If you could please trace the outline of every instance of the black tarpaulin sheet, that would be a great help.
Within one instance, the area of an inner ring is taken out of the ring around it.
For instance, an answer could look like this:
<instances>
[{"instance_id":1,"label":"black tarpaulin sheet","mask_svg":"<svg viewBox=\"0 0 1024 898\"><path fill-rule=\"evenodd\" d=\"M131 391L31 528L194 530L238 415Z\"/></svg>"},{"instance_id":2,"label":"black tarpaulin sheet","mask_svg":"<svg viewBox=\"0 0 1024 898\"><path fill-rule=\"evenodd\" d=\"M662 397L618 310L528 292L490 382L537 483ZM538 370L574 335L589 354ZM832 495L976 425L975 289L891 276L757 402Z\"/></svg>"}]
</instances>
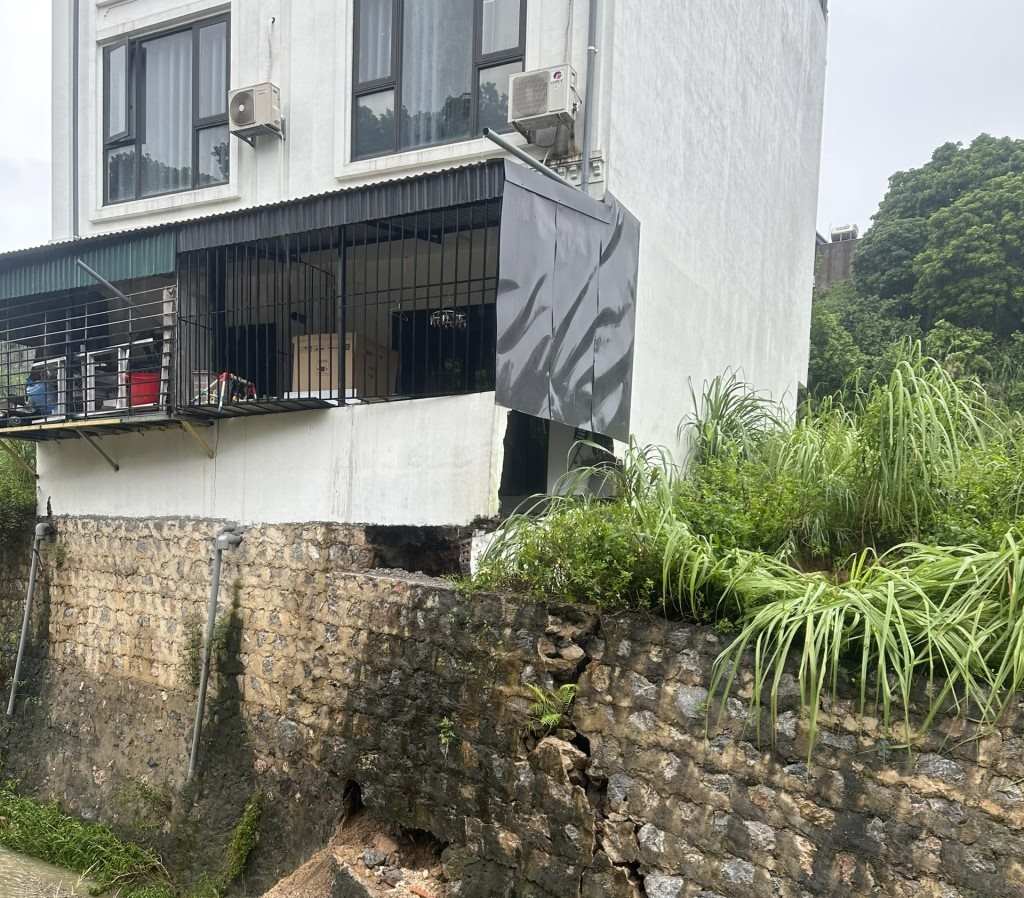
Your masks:
<instances>
[{"instance_id":1,"label":"black tarpaulin sheet","mask_svg":"<svg viewBox=\"0 0 1024 898\"><path fill-rule=\"evenodd\" d=\"M610 195L602 203L518 164L506 162L501 228L500 275L497 296L497 402L504 407L625 441L629 436L640 222Z\"/></svg>"}]
</instances>

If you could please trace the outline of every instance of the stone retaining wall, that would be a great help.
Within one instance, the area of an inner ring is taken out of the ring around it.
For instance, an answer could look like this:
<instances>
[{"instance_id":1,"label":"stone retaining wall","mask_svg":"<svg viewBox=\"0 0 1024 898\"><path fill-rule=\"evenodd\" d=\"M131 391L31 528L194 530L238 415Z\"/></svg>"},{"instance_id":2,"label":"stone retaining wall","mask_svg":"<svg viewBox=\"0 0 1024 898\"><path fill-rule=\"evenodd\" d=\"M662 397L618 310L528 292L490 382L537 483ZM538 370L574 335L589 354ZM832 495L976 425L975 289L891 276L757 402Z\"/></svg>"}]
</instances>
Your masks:
<instances>
[{"instance_id":1,"label":"stone retaining wall","mask_svg":"<svg viewBox=\"0 0 1024 898\"><path fill-rule=\"evenodd\" d=\"M886 748L875 721L857 718L845 704L832 709L811 767L801 721L784 705L772 746L755 745L741 681L720 725L705 727L710 666L724 642L710 630L629 615L602 619L579 608L546 606L515 597L462 595L442 580L365 570L376 558L363 530L309 525L250 529L225 566L217 667L198 784L183 786L192 713L196 624L205 607L213 521L149 521L59 520L59 541L46 549L47 577L37 614L33 672L16 720L6 736L5 769L38 794L156 842L172 866L211 864L253 789L269 795L262 843L248 887L252 895L321 846L357 785L368 809L398 826L428 832L445 845L445 867L461 898L738 898L875 895L945 898L1024 895L1024 730L1018 713L997 732L977 734L952 723L941 725L913 756ZM572 726L542 738L529 735L529 683L548 687L572 681L580 686ZM9 617L18 607L10 590L0 589L0 616Z\"/></svg>"}]
</instances>

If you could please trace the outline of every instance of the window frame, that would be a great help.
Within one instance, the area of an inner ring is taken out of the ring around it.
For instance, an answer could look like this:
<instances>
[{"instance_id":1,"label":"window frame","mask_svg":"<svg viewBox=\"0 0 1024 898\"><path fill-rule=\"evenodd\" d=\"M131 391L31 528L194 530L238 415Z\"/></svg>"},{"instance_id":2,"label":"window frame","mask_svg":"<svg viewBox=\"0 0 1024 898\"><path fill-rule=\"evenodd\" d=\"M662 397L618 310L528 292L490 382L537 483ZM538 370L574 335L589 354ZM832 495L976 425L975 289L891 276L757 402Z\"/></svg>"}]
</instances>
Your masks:
<instances>
[{"instance_id":1,"label":"window frame","mask_svg":"<svg viewBox=\"0 0 1024 898\"><path fill-rule=\"evenodd\" d=\"M466 137L401 148L401 100L403 80L402 40L404 28L404 9L406 0L392 0L391 70L388 76L361 82L359 78L360 52L360 0L353 1L351 92L349 155L352 162L380 158L455 143L480 137L480 77L482 71L502 65L521 63L525 69L528 0L520 0L519 43L514 47L486 54L482 53L484 0L474 0L473 41L471 63L471 79L470 132ZM356 152L357 124L359 99L390 90L394 95L394 130L391 148L374 153L360 154ZM506 125L500 131L510 131L511 127Z\"/></svg>"},{"instance_id":2,"label":"window frame","mask_svg":"<svg viewBox=\"0 0 1024 898\"><path fill-rule=\"evenodd\" d=\"M231 58L231 18L229 12L177 27L138 35L116 41L103 48L102 61L103 106L102 125L103 134L101 159L104 207L123 205L127 203L221 186L230 182L231 171L226 181L205 185L199 183L199 147L200 133L211 128L229 125L229 106L226 93L223 113L204 117L200 116L200 34L203 29L221 24L225 25L225 84L230 92ZM191 32L192 49L191 183L187 187L142 195L142 148L145 141L145 68L141 46L149 41ZM111 54L123 46L126 53L126 131L113 135L109 134L110 119L109 62ZM110 151L131 147L135 154L134 190L132 197L111 201L110 194L108 155Z\"/></svg>"}]
</instances>

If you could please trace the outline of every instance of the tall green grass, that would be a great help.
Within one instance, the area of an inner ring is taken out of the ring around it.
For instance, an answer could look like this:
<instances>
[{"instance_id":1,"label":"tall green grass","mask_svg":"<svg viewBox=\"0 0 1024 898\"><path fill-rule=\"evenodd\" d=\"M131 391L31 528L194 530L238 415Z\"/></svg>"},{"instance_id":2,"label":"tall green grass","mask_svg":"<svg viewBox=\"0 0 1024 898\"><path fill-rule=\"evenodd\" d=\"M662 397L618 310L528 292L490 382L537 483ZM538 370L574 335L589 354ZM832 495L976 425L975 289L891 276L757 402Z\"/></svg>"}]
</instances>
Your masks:
<instances>
[{"instance_id":1,"label":"tall green grass","mask_svg":"<svg viewBox=\"0 0 1024 898\"><path fill-rule=\"evenodd\" d=\"M153 880L165 880L164 871L157 856L146 848L119 840L106 826L84 822L66 815L54 804L40 804L18 794L12 782L0 786L0 844L12 850L86 876L94 884L96 895L120 887L121 894L133 898L145 894L144 889L154 889Z\"/></svg>"},{"instance_id":2,"label":"tall green grass","mask_svg":"<svg viewBox=\"0 0 1024 898\"><path fill-rule=\"evenodd\" d=\"M671 617L729 622L738 634L720 658L713 674L713 694L723 703L746 665L757 721L765 710L774 730L783 675L791 670L800 683L800 704L814 742L820 710L844 683L886 726L900 720L909 734L912 711L922 710L926 727L942 712L993 722L1024 683L1024 616L1021 612L1024 552L1021 530L1022 458L1019 445L1020 421L999 408L976 383L956 381L916 345L906 344L889 380L856 390L849 408L834 400L803 409L796 422L732 375L705 385L688 426L691 455L683 471L663 452L631 446L623 460L572 474L561 497L543 500L506 522L482 564L476 585L488 588L507 586L614 608L654 608ZM950 532L965 536L957 545L931 536ZM583 489L597 482L602 500Z\"/></svg>"}]
</instances>

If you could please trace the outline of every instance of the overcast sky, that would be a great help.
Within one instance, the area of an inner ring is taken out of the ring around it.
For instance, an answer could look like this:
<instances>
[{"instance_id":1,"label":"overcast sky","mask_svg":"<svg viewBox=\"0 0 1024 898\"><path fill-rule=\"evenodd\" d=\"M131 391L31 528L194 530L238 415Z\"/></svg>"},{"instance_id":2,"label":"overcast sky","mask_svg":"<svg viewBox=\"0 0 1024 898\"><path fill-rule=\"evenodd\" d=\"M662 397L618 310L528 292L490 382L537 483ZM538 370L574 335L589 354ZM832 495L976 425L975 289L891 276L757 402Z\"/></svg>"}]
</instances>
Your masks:
<instances>
[{"instance_id":1,"label":"overcast sky","mask_svg":"<svg viewBox=\"0 0 1024 898\"><path fill-rule=\"evenodd\" d=\"M1024 93L1020 71L1021 39L1024 35L1024 2L1014 0L831 0L830 53L818 229L854 222L866 228L893 171L923 164L935 147L947 140L969 140L981 132L1024 138ZM5 87L6 128L0 129L0 250L41 243L50 236L50 3L42 0L26 3L1 0L5 26L0 34L0 77Z\"/></svg>"}]
</instances>

